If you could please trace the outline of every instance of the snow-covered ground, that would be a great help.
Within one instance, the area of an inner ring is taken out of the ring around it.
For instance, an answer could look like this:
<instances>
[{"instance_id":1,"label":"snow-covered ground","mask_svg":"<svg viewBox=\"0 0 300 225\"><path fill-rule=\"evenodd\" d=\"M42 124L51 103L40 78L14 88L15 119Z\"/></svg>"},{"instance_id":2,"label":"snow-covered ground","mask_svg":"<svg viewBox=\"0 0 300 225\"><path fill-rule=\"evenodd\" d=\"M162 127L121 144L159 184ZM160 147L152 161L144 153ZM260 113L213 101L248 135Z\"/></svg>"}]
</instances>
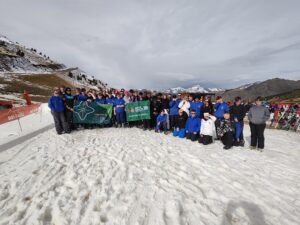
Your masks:
<instances>
[{"instance_id":1,"label":"snow-covered ground","mask_svg":"<svg viewBox=\"0 0 300 225\"><path fill-rule=\"evenodd\" d=\"M63 225L67 224L82 225L102 224L119 225L215 225L241 224L264 225L298 225L300 220L300 138L299 134L275 130L266 130L266 148L264 152L251 151L246 148L236 148L225 152L219 142L205 147L200 144L148 131L143 131L136 128L124 129L108 128L78 131L68 135L57 136L53 128L19 145L0 153L0 224L25 225ZM246 125L247 143L249 136L249 129Z\"/></svg>"},{"instance_id":2,"label":"snow-covered ground","mask_svg":"<svg viewBox=\"0 0 300 225\"><path fill-rule=\"evenodd\" d=\"M14 140L23 136L31 133L47 126L53 123L53 119L50 111L47 105L48 104L42 104L38 112L21 118L20 117L20 121L16 120L0 125L0 145ZM11 95L8 96L11 97Z\"/></svg>"}]
</instances>

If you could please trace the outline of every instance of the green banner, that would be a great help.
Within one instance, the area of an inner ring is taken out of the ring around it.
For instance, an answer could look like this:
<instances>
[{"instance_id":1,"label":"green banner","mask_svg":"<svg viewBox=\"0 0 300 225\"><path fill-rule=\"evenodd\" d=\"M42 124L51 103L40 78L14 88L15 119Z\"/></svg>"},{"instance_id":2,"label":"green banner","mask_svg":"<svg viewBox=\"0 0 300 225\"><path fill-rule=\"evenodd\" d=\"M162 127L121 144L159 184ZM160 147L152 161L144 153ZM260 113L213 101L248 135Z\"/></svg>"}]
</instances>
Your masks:
<instances>
[{"instance_id":1,"label":"green banner","mask_svg":"<svg viewBox=\"0 0 300 225\"><path fill-rule=\"evenodd\" d=\"M102 125L109 124L111 123L112 113L112 105L110 104L101 104L96 102L80 101L76 101L74 105L73 120L74 123L89 124L98 124Z\"/></svg>"},{"instance_id":2,"label":"green banner","mask_svg":"<svg viewBox=\"0 0 300 225\"><path fill-rule=\"evenodd\" d=\"M126 104L125 108L126 110L126 115L127 121L135 121L147 119L150 119L150 102L148 101L141 101L137 102L134 102Z\"/></svg>"}]
</instances>

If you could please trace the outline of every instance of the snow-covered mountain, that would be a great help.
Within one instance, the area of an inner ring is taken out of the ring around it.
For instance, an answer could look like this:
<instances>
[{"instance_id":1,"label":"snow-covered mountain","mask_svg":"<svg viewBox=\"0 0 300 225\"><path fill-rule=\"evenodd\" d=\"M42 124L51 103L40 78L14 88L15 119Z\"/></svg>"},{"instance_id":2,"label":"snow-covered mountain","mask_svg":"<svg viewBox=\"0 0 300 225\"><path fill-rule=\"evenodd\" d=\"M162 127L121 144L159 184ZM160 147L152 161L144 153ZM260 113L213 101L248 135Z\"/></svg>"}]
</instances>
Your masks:
<instances>
[{"instance_id":1,"label":"snow-covered mountain","mask_svg":"<svg viewBox=\"0 0 300 225\"><path fill-rule=\"evenodd\" d=\"M31 73L40 72L50 72L55 70L64 69L65 67L63 64L56 62L46 55L41 52L38 52L36 49L23 46L17 42L13 42L6 37L0 34L0 72L33 72Z\"/></svg>"},{"instance_id":2,"label":"snow-covered mountain","mask_svg":"<svg viewBox=\"0 0 300 225\"><path fill-rule=\"evenodd\" d=\"M237 88L235 89L239 89L242 90L247 88L253 85L256 85L260 83L261 82L253 82L255 83L251 83L245 84L241 86L240 86Z\"/></svg>"},{"instance_id":3,"label":"snow-covered mountain","mask_svg":"<svg viewBox=\"0 0 300 225\"><path fill-rule=\"evenodd\" d=\"M182 92L189 93L207 93L223 91L223 89L219 88L205 88L200 85L196 85L189 88L177 87L168 89L164 92L169 93L178 93Z\"/></svg>"}]
</instances>

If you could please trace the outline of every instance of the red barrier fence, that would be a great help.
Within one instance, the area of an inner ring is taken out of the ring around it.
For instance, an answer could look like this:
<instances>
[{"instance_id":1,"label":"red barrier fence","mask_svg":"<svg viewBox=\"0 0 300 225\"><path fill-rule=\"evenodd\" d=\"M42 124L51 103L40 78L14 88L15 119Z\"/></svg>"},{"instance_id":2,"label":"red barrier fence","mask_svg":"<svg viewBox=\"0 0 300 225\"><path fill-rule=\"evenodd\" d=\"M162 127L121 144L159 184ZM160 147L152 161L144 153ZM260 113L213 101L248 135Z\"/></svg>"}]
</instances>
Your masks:
<instances>
[{"instance_id":1,"label":"red barrier fence","mask_svg":"<svg viewBox=\"0 0 300 225\"><path fill-rule=\"evenodd\" d=\"M0 112L0 124L1 124L18 119L25 116L38 112L38 110L40 106L40 104L30 104L32 105L18 107L14 107L10 109L2 110Z\"/></svg>"}]
</instances>

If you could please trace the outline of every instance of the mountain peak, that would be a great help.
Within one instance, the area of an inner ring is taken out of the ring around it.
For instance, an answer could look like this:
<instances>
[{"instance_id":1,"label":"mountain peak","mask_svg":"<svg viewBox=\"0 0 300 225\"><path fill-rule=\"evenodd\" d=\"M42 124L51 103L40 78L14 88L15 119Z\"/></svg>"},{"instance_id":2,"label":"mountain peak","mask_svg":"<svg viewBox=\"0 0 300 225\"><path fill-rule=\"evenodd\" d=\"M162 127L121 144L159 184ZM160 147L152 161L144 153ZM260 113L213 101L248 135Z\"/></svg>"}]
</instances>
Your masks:
<instances>
[{"instance_id":1,"label":"mountain peak","mask_svg":"<svg viewBox=\"0 0 300 225\"><path fill-rule=\"evenodd\" d=\"M223 91L223 89L217 88L207 88L203 87L199 84L198 84L188 88L177 87L175 88L170 88L165 91L167 93L177 93L181 92L190 93L209 93L214 92Z\"/></svg>"}]
</instances>

